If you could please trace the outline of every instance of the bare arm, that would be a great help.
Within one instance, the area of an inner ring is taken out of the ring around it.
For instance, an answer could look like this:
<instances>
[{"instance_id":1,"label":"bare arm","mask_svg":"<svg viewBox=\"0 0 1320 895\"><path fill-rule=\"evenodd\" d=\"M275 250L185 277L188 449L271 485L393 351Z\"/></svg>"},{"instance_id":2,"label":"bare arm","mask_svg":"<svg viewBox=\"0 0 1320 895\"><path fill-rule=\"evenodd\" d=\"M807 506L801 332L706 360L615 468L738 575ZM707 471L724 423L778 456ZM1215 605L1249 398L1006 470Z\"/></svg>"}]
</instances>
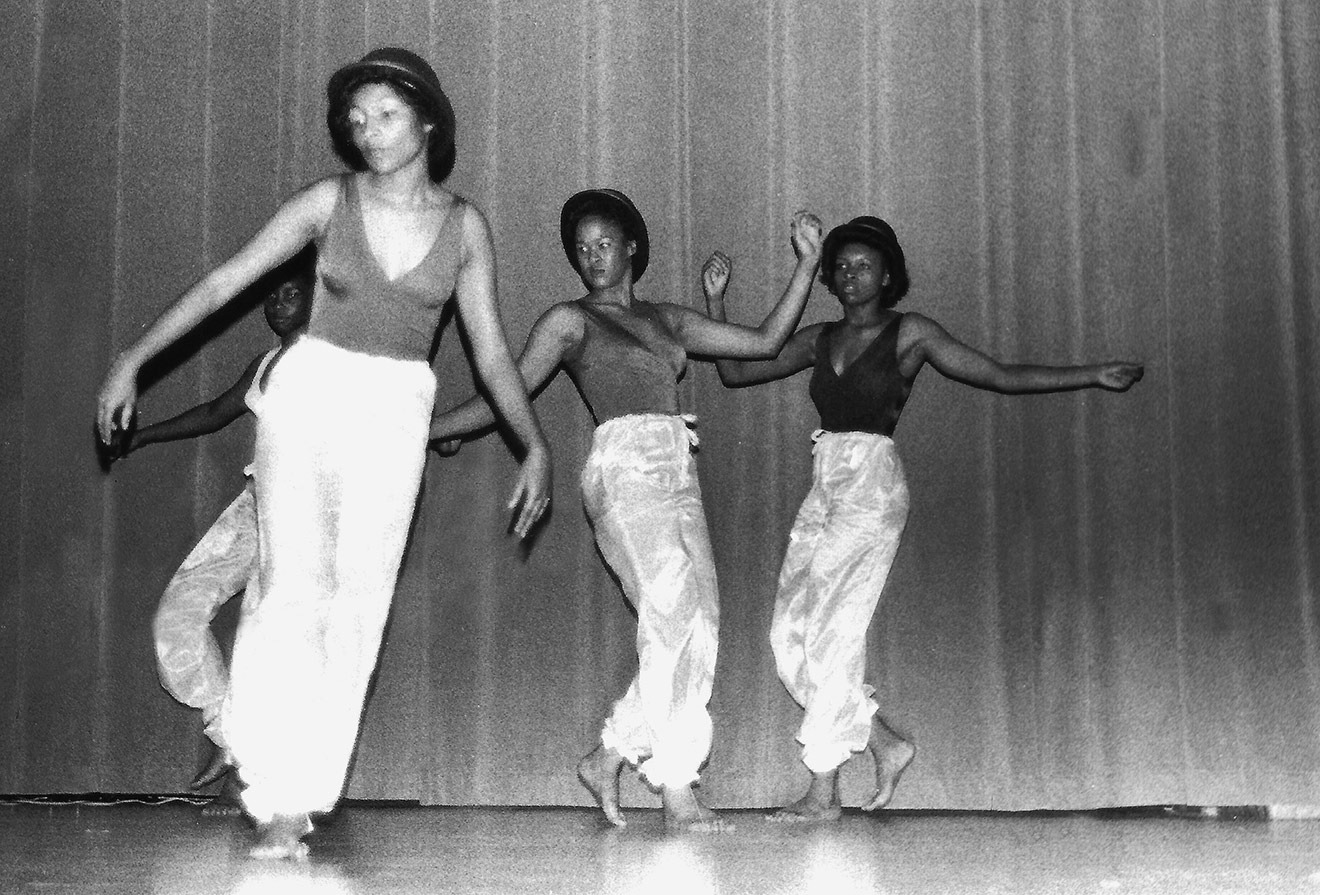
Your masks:
<instances>
[{"instance_id":1,"label":"bare arm","mask_svg":"<svg viewBox=\"0 0 1320 895\"><path fill-rule=\"evenodd\" d=\"M520 476L508 507L522 505L514 529L520 537L526 535L549 501L551 492L551 463L549 450L508 347L496 297L495 259L492 238L484 216L472 205L464 209L462 238L463 258L456 285L458 309L468 335L477 372L501 415L522 443L525 453Z\"/></svg>"},{"instance_id":2,"label":"bare arm","mask_svg":"<svg viewBox=\"0 0 1320 895\"><path fill-rule=\"evenodd\" d=\"M140 338L116 357L103 381L98 398L97 424L102 443L110 444L116 425L127 429L135 408L137 393L136 380L143 365L229 301L259 276L293 255L319 233L332 212L338 195L338 182L328 178L313 184L286 201L273 216L236 254L201 278L161 314Z\"/></svg>"},{"instance_id":3,"label":"bare arm","mask_svg":"<svg viewBox=\"0 0 1320 895\"><path fill-rule=\"evenodd\" d=\"M797 257L797 263L789 283L776 305L758 327L751 327L713 319L709 316L678 305L662 305L675 336L690 353L716 358L775 358L796 327L809 296L820 259L823 229L816 216L799 211L791 221L791 237ZM703 274L704 281L713 262L728 266L728 259L717 253L707 264Z\"/></svg>"},{"instance_id":4,"label":"bare arm","mask_svg":"<svg viewBox=\"0 0 1320 895\"><path fill-rule=\"evenodd\" d=\"M1089 365L1067 366L1050 366L1026 364L1003 364L954 338L938 324L922 315L913 313L905 316L903 326L911 331L901 334L903 359L900 364L906 371L910 362L913 375L922 363L929 363L944 376L975 387L1006 394L1043 393L1096 387L1114 391L1125 391L1142 378L1144 368L1137 362L1115 361Z\"/></svg>"},{"instance_id":5,"label":"bare arm","mask_svg":"<svg viewBox=\"0 0 1320 895\"><path fill-rule=\"evenodd\" d=\"M534 394L545 385L557 370L568 352L582 337L583 326L580 317L564 305L555 305L539 318L530 333L517 363L520 377L528 394ZM432 441L449 441L489 426L494 423L494 411L479 394L434 417L431 424L430 437Z\"/></svg>"},{"instance_id":6,"label":"bare arm","mask_svg":"<svg viewBox=\"0 0 1320 895\"><path fill-rule=\"evenodd\" d=\"M816 324L793 333L776 357L768 360L745 360L726 358L716 359L715 364L722 383L728 387L738 387L758 384L785 378L810 367L815 363L815 346L823 324ZM708 288L706 292L708 312L712 319L723 322L726 318L723 290L714 291Z\"/></svg>"},{"instance_id":7,"label":"bare arm","mask_svg":"<svg viewBox=\"0 0 1320 895\"><path fill-rule=\"evenodd\" d=\"M222 393L214 398L167 419L130 432L117 456L124 457L136 450L151 444L197 437L221 430L249 411L244 399L264 355L259 355L247 367L238 380Z\"/></svg>"}]
</instances>

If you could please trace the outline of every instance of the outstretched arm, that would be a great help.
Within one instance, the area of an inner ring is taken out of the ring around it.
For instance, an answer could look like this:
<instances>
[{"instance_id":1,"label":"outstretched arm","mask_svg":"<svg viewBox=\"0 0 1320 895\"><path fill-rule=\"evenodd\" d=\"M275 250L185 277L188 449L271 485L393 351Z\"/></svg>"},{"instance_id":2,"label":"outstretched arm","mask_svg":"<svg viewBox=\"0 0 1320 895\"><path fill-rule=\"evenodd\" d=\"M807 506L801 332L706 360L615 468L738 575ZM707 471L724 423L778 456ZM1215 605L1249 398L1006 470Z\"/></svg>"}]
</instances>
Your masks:
<instances>
[{"instance_id":1,"label":"outstretched arm","mask_svg":"<svg viewBox=\"0 0 1320 895\"><path fill-rule=\"evenodd\" d=\"M814 215L801 211L794 215L790 225L792 242L797 256L797 263L789 283L778 302L758 327L752 327L716 320L706 315L678 305L664 305L671 329L689 353L715 358L774 358L795 329L805 307L820 260L823 232L822 224ZM716 254L703 271L703 285L709 288L719 277L712 278L712 264L724 268L723 281L727 284L729 261L722 254Z\"/></svg>"},{"instance_id":2,"label":"outstretched arm","mask_svg":"<svg viewBox=\"0 0 1320 895\"><path fill-rule=\"evenodd\" d=\"M284 203L255 236L232 257L204 276L163 312L136 342L117 356L106 375L98 395L97 426L102 443L110 445L116 428L129 428L137 399L137 377L143 365L233 298L260 275L291 256L315 237L331 214L338 196L338 181L328 178L309 186Z\"/></svg>"},{"instance_id":3,"label":"outstretched arm","mask_svg":"<svg viewBox=\"0 0 1320 895\"><path fill-rule=\"evenodd\" d=\"M259 355L248 366L238 380L222 393L209 401L191 408L177 415L137 430L130 430L123 439L112 445L111 459L120 459L149 444L192 438L219 431L249 411L244 399L264 355Z\"/></svg>"},{"instance_id":4,"label":"outstretched arm","mask_svg":"<svg viewBox=\"0 0 1320 895\"><path fill-rule=\"evenodd\" d=\"M1082 389L1095 387L1113 391L1125 391L1142 378L1145 368L1138 362L1114 361L1091 365L1051 366L1024 364L1003 364L954 338L934 321L919 314L905 315L903 326L912 328L910 341L901 334L901 340L910 344L902 353L915 357L913 373L924 363L929 363L946 377L980 388L1006 394L1039 393Z\"/></svg>"},{"instance_id":5,"label":"outstretched arm","mask_svg":"<svg viewBox=\"0 0 1320 895\"><path fill-rule=\"evenodd\" d=\"M496 299L495 259L492 238L484 216L472 205L464 209L463 230L463 258L456 284L458 310L468 335L476 369L500 414L520 440L525 451L520 476L509 504L510 509L521 506L514 528L519 537L525 536L548 504L551 492L551 461L549 449L509 350Z\"/></svg>"}]
</instances>

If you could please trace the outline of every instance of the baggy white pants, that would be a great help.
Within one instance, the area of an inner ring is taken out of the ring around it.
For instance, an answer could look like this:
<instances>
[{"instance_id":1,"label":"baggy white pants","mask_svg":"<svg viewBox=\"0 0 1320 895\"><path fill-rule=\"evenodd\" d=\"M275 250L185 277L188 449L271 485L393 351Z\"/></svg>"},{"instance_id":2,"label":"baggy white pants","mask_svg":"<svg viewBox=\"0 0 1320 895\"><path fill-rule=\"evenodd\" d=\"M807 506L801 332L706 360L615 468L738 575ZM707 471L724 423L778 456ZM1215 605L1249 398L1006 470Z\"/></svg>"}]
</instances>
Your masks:
<instances>
[{"instance_id":1,"label":"baggy white pants","mask_svg":"<svg viewBox=\"0 0 1320 895\"><path fill-rule=\"evenodd\" d=\"M244 787L243 802L252 819L266 823L274 814L293 815L330 810L340 797L355 742L369 679L375 667L420 484L435 384L428 364L362 354L304 335L288 349L253 408L257 418L254 472L260 534L259 600L245 600L234 650L225 727Z\"/></svg>"},{"instance_id":2,"label":"baggy white pants","mask_svg":"<svg viewBox=\"0 0 1320 895\"><path fill-rule=\"evenodd\" d=\"M583 500L602 554L620 580L625 595L637 612L638 672L604 724L601 742L633 764L653 787L681 787L695 782L711 747L713 727L707 707L712 691L718 639L718 587L692 448L694 441L684 417L646 414L616 418L597 427L582 476Z\"/></svg>"},{"instance_id":3,"label":"baggy white pants","mask_svg":"<svg viewBox=\"0 0 1320 895\"><path fill-rule=\"evenodd\" d=\"M206 734L221 750L229 750L221 721L221 712L229 687L229 677L220 648L209 627L221 606L247 587L258 558L258 538L255 497L247 486L198 541L167 584L152 622L160 683L167 692L179 702L202 711Z\"/></svg>"},{"instance_id":4,"label":"baggy white pants","mask_svg":"<svg viewBox=\"0 0 1320 895\"><path fill-rule=\"evenodd\" d=\"M771 641L780 680L805 712L797 738L803 746L802 761L814 773L827 773L867 746L873 715L878 709L873 688L863 683L866 667L866 633L896 554L908 514L909 498L902 465L893 441L885 435L817 432L813 439L813 484L795 519L780 573L771 629Z\"/></svg>"}]
</instances>

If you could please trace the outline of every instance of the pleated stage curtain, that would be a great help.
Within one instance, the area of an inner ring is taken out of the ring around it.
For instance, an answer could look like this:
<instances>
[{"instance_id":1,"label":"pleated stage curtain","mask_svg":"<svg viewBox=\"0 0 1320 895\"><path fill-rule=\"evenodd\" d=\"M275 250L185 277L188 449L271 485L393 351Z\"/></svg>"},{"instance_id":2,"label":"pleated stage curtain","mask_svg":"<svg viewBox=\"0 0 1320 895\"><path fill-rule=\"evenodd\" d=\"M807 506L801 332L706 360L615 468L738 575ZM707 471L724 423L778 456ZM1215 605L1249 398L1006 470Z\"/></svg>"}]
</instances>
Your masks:
<instances>
[{"instance_id":1,"label":"pleated stage curtain","mask_svg":"<svg viewBox=\"0 0 1320 895\"><path fill-rule=\"evenodd\" d=\"M485 209L496 235L504 319L515 349L545 307L582 293L557 241L558 208L578 188L609 185L631 194L650 224L653 258L639 297L700 306L699 265L716 248L734 257L730 316L756 322L774 302L792 267L787 220L805 206L832 224L869 212L892 222L907 254L914 287L904 305L1002 360L1066 363L1125 358L1145 361L1146 378L1128 394L990 395L923 371L896 435L914 498L909 527L871 632L871 674L886 716L921 749L894 806L994 809L1164 803L1320 803L1316 483L1320 181L1320 14L1311 0L1040 0L1036 2L509 0L196 0L11 1L0 14L0 54L10 81L0 96L0 451L0 793L181 792L203 751L199 720L157 686L149 621L169 574L240 487L253 433L247 421L200 441L149 447L104 473L92 446L93 395L110 360L184 287L242 243L293 189L337 168L324 127L324 81L335 68L379 44L408 45L433 61L458 110L458 164L449 185ZM347 794L441 804L587 804L572 769L635 668L633 617L595 550L576 492L592 423L562 375L537 400L557 461L553 516L526 547L506 534L515 463L499 434L431 463ZM748 390L723 390L710 364L694 363L683 385L685 408L700 415L700 470L721 580L723 634L713 707L717 737L702 791L717 806L769 806L796 795L806 779L793 738L800 715L775 678L767 637L776 574L794 512L809 483L812 415L804 377ZM169 416L226 388L272 339L247 297L151 369L140 406L143 423ZM456 326L435 355L442 404L463 399L474 386ZM865 759L845 768L845 802L869 793ZM835 299L818 287L805 322L837 317ZM628 804L655 803L630 782ZM232 632L234 604L217 624Z\"/></svg>"}]
</instances>

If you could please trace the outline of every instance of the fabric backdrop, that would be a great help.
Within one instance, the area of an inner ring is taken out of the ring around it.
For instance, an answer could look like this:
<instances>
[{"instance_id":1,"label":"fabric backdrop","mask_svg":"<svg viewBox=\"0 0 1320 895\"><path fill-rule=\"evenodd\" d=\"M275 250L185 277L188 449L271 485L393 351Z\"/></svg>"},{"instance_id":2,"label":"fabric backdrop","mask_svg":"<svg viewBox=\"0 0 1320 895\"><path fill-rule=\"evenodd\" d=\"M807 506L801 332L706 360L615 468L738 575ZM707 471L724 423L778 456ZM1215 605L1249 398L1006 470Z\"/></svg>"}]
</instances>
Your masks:
<instances>
[{"instance_id":1,"label":"fabric backdrop","mask_svg":"<svg viewBox=\"0 0 1320 895\"><path fill-rule=\"evenodd\" d=\"M952 0L937 5L917 0L486 0L11 0L0 14L0 53L9 81L0 96L0 440L0 793L181 792L203 752L199 720L157 687L149 623L162 586L197 537L239 489L253 434L248 420L202 440L150 447L104 473L92 446L94 393L110 359L192 280L236 249L293 189L338 167L324 128L324 81L335 68L379 44L404 44L432 59L457 108L459 155L450 186L485 209L496 235L505 323L515 348L547 305L582 293L557 241L558 208L571 192L594 185L626 190L647 216L654 258L638 295L700 306L699 265L716 248L734 257L730 315L755 322L774 302L792 267L787 220L805 206L832 224L869 212L891 220L906 250L914 286L905 304L1001 359L1061 363L1130 358L1146 362L1146 378L1130 392L1004 397L922 373L897 434L914 498L910 525L872 630L871 672L887 717L920 745L894 806L1007 809L1172 803L1320 803L1320 612L1314 604L1320 486L1316 485L1320 184L1320 14L1311 0ZM515 463L498 434L431 461L348 794L458 804L588 804L571 770L634 669L633 617L595 551L576 493L591 422L565 376L536 402L556 455L554 513L526 549L506 534ZM767 638L775 576L795 507L808 487L813 416L803 377L750 390L724 391L710 364L694 363L684 385L685 408L701 416L699 462L722 588L722 641L713 706L717 737L702 791L715 806L768 806L796 795L806 779L792 738L800 715L775 679ZM246 297L150 370L140 406L143 423L175 413L226 388L272 339ZM442 404L470 395L473 380L454 326L435 355ZM845 802L865 797L870 766L863 758L845 768ZM835 317L835 300L817 287L805 321ZM657 803L630 782L628 804Z\"/></svg>"}]
</instances>

